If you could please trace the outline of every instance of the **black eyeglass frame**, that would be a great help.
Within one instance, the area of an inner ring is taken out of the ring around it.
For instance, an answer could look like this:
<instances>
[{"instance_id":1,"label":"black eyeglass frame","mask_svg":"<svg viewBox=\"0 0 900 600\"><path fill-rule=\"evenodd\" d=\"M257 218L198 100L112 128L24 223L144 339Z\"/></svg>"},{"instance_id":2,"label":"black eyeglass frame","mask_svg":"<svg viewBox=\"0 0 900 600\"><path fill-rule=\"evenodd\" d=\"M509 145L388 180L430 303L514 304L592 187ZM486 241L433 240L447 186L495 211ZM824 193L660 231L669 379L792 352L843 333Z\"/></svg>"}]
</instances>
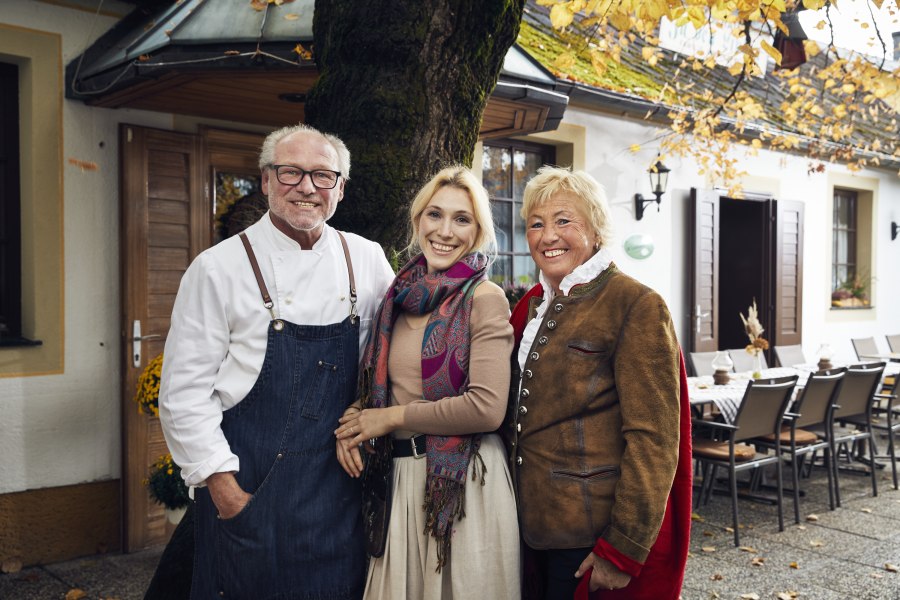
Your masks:
<instances>
[{"instance_id":1,"label":"black eyeglass frame","mask_svg":"<svg viewBox=\"0 0 900 600\"><path fill-rule=\"evenodd\" d=\"M342 176L340 171L336 171L327 169L322 169L306 170L293 165L275 164L271 164L267 167L273 170L279 183L290 186L295 186L300 184L308 174L311 182L316 189L334 189ZM300 178L295 183L290 183L282 180L279 169L283 167L301 172ZM314 177L315 173L329 173L335 175L334 185L329 186L322 186L317 184Z\"/></svg>"}]
</instances>

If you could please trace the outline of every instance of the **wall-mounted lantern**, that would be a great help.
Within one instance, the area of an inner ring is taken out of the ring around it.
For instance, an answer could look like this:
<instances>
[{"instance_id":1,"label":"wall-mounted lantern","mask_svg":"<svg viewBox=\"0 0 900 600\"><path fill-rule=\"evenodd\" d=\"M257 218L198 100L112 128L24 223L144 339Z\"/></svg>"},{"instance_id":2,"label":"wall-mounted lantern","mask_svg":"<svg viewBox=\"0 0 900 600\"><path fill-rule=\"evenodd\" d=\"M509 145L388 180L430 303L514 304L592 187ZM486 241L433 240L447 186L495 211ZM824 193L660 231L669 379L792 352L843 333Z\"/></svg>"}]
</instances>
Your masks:
<instances>
[{"instance_id":1,"label":"wall-mounted lantern","mask_svg":"<svg viewBox=\"0 0 900 600\"><path fill-rule=\"evenodd\" d=\"M649 175L652 191L656 199L646 199L640 194L635 194L635 216L638 221L642 219L646 204L656 201L658 210L661 200L661 196L666 192L667 180L670 170L658 158L657 162L649 169Z\"/></svg>"}]
</instances>

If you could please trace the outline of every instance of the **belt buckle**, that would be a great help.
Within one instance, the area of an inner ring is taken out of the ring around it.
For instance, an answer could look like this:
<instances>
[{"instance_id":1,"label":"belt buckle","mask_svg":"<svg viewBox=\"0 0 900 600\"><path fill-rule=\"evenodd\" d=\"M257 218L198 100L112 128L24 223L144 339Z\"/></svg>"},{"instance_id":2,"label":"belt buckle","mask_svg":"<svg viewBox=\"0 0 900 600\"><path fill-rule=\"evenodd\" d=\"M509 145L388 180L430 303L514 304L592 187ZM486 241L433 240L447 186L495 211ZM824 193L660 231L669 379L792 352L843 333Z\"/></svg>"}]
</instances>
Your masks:
<instances>
[{"instance_id":1,"label":"belt buckle","mask_svg":"<svg viewBox=\"0 0 900 600\"><path fill-rule=\"evenodd\" d=\"M412 454L415 459L420 459L426 457L427 453L428 452L419 454L417 450L416 443L416 439L423 436L425 434L418 434L409 438L410 444L411 444Z\"/></svg>"}]
</instances>

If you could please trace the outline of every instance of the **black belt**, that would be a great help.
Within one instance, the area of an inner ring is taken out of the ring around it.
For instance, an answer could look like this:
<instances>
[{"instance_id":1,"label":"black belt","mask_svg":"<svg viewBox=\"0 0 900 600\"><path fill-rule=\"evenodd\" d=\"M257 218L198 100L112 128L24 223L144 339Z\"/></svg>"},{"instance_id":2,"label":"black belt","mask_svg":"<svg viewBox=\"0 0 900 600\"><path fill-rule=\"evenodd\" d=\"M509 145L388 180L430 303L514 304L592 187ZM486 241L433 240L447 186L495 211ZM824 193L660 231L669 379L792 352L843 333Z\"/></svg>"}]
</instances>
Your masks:
<instances>
[{"instance_id":1,"label":"black belt","mask_svg":"<svg viewBox=\"0 0 900 600\"><path fill-rule=\"evenodd\" d=\"M426 453L426 438L424 434L419 434L409 439L396 438L392 440L392 458L398 458L409 457L424 458Z\"/></svg>"}]
</instances>

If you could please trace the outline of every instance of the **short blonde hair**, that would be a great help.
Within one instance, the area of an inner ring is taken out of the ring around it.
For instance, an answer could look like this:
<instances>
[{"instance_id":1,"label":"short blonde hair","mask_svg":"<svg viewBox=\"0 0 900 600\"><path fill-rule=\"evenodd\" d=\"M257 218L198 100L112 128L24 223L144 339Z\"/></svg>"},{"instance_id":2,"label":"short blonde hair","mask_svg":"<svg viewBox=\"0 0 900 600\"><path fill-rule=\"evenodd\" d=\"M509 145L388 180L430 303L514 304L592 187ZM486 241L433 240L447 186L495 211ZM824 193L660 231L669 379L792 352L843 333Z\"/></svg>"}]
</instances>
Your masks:
<instances>
[{"instance_id":1,"label":"short blonde hair","mask_svg":"<svg viewBox=\"0 0 900 600\"><path fill-rule=\"evenodd\" d=\"M422 251L418 244L419 219L430 201L439 190L445 187L452 187L465 191L472 202L475 222L479 229L472 250L486 254L491 260L495 257L497 244L488 193L469 168L459 165L454 165L442 169L425 184L416 195L410 207L411 236L407 250L412 255Z\"/></svg>"},{"instance_id":2,"label":"short blonde hair","mask_svg":"<svg viewBox=\"0 0 900 600\"><path fill-rule=\"evenodd\" d=\"M585 171L551 166L542 166L525 187L521 215L524 221L536 209L541 206L555 194L559 192L572 192L582 204L581 210L588 218L589 223L596 235L600 246L604 246L611 240L612 234L609 206L603 186L592 176Z\"/></svg>"}]
</instances>

